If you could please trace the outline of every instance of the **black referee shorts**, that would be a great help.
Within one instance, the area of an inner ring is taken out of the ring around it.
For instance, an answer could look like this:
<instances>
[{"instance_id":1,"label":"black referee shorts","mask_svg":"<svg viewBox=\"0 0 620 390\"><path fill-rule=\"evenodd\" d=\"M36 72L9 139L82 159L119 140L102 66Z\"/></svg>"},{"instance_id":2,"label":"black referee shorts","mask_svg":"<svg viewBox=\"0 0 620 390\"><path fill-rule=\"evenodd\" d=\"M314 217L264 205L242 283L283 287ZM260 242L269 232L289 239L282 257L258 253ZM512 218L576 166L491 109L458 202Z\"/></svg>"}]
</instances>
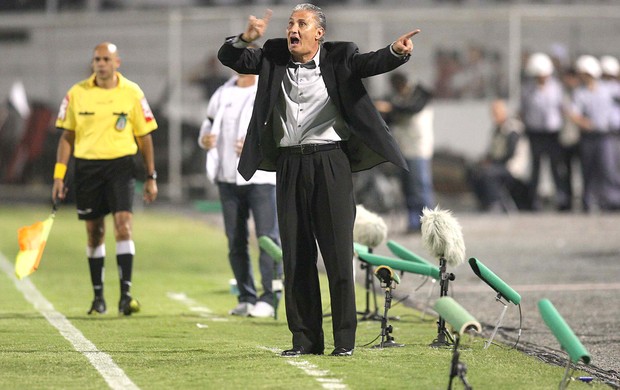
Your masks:
<instances>
[{"instance_id":1,"label":"black referee shorts","mask_svg":"<svg viewBox=\"0 0 620 390\"><path fill-rule=\"evenodd\" d=\"M75 188L77 212L79 220L92 220L106 215L111 212L126 211L132 212L134 194L135 190L135 167L134 156L126 156L117 159L107 160L96 160L76 159L75 170Z\"/></svg>"}]
</instances>

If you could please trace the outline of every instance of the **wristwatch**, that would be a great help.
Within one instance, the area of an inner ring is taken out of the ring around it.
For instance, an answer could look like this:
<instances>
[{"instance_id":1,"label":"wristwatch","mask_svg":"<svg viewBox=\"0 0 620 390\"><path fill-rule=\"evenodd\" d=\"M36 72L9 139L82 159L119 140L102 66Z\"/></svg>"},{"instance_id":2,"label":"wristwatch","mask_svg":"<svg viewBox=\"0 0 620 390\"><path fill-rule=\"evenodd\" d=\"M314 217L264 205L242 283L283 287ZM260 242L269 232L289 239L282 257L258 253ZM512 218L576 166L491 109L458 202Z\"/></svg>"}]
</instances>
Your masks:
<instances>
[{"instance_id":1,"label":"wristwatch","mask_svg":"<svg viewBox=\"0 0 620 390\"><path fill-rule=\"evenodd\" d=\"M151 174L147 175L147 177L146 178L150 180L157 180L157 172L155 171L154 170Z\"/></svg>"}]
</instances>

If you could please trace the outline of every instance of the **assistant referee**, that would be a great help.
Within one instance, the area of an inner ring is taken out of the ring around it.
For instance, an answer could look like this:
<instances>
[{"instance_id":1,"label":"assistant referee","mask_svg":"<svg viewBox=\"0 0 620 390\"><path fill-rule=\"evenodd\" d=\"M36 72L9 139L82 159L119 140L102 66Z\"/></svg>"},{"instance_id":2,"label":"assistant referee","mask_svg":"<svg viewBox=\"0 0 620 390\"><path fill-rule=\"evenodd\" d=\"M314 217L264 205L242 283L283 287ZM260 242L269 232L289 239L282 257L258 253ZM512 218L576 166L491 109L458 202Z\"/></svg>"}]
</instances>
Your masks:
<instances>
[{"instance_id":1,"label":"assistant referee","mask_svg":"<svg viewBox=\"0 0 620 390\"><path fill-rule=\"evenodd\" d=\"M154 201L158 194L151 132L157 128L157 124L141 88L135 83L127 79L119 73L120 59L116 45L105 41L95 47L92 59L93 74L87 79L79 82L70 89L61 104L56 124L63 132L58 145L52 193L53 202L65 199L67 188L63 182L72 151L75 159L75 190L78 218L86 222L88 240L86 249L94 293L94 299L88 314L104 314L106 310L103 285L105 249L105 215L113 213L117 260L120 282L119 314L129 315L139 310L139 303L130 294L135 247L132 238L132 213L135 179L134 155L140 150L147 176L145 181L143 199L148 203Z\"/></svg>"}]
</instances>

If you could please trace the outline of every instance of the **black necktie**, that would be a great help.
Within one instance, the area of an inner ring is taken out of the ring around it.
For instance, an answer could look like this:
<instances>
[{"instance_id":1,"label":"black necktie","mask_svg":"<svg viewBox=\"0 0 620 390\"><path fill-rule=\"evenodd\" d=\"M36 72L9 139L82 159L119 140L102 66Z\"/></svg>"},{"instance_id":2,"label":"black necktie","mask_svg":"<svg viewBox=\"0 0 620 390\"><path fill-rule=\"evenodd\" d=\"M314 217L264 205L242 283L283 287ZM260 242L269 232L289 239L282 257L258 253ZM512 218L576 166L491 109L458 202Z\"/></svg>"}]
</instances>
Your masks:
<instances>
[{"instance_id":1,"label":"black necktie","mask_svg":"<svg viewBox=\"0 0 620 390\"><path fill-rule=\"evenodd\" d=\"M308 69L314 69L316 68L316 64L314 60L312 60L310 61L302 64L298 63L295 63L289 60L288 67L292 68L301 67Z\"/></svg>"}]
</instances>

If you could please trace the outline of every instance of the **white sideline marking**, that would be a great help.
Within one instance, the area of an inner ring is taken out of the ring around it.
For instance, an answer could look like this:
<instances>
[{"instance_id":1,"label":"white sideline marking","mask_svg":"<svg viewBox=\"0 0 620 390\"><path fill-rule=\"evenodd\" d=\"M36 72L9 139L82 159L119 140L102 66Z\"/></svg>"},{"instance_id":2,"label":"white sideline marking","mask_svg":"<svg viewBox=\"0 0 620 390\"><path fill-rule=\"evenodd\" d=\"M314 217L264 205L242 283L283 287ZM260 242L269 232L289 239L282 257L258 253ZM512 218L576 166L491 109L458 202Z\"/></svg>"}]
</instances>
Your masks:
<instances>
[{"instance_id":1,"label":"white sideline marking","mask_svg":"<svg viewBox=\"0 0 620 390\"><path fill-rule=\"evenodd\" d=\"M98 350L96 346L90 341L75 327L70 322L64 315L54 309L53 305L41 294L33 283L28 279L19 280L14 274L14 266L0 253L0 268L13 280L16 287L22 293L26 300L30 302L38 312L44 316L52 326L56 328L64 338L70 342L76 350L84 355L105 380L111 389L125 390L126 389L139 389L126 375L122 369L115 364L111 357L107 354Z\"/></svg>"},{"instance_id":2,"label":"white sideline marking","mask_svg":"<svg viewBox=\"0 0 620 390\"><path fill-rule=\"evenodd\" d=\"M205 306L199 304L193 299L188 297L185 293L181 292L168 292L167 294L168 298L184 304L188 307L190 311L199 313L200 317L211 319L212 321L216 321L225 322L229 320L227 318L219 317L213 313L211 309Z\"/></svg>"},{"instance_id":3,"label":"white sideline marking","mask_svg":"<svg viewBox=\"0 0 620 390\"><path fill-rule=\"evenodd\" d=\"M312 377L325 389L347 389L347 386L342 379L331 377L330 371L321 369L317 366L305 360L303 360L299 357L291 357L289 358L283 357L286 362L304 371L307 375ZM258 346L262 349L267 350L279 355L282 351L282 350L275 348L263 346Z\"/></svg>"}]
</instances>

